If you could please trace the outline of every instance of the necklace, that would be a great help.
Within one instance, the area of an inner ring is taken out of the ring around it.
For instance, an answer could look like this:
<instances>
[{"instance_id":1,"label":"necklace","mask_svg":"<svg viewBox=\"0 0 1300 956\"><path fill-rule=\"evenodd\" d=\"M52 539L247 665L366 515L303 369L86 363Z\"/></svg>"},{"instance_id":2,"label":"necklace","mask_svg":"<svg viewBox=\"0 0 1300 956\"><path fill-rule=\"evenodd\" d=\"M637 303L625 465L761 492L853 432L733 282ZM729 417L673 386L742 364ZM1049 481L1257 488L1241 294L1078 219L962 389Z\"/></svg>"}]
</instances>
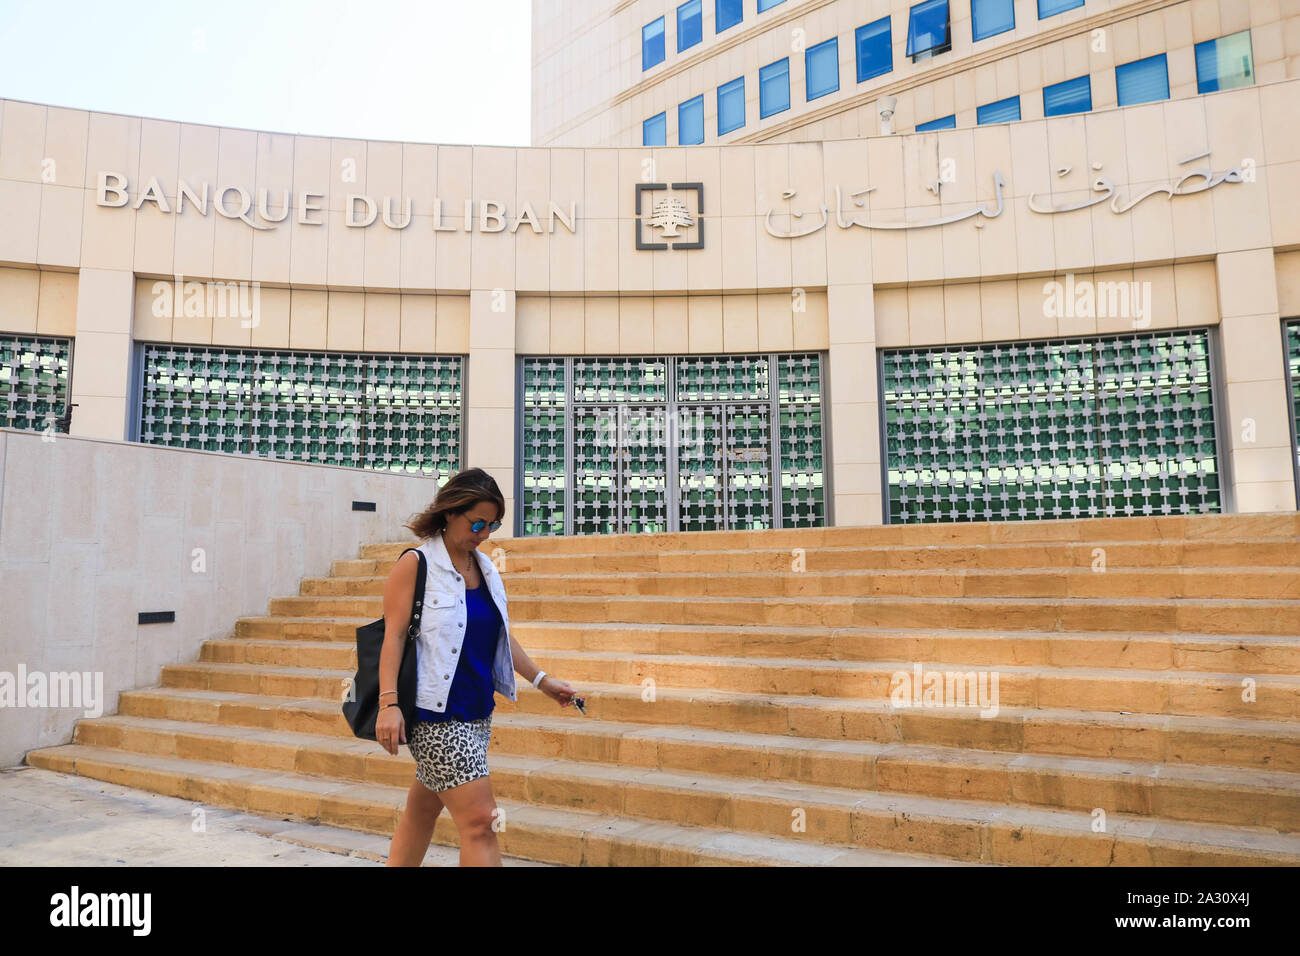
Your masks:
<instances>
[{"instance_id":1,"label":"necklace","mask_svg":"<svg viewBox=\"0 0 1300 956\"><path fill-rule=\"evenodd\" d=\"M456 570L465 578L466 582L468 581L468 571L463 571L456 565L454 560L451 557L450 552L448 552L448 559ZM445 531L443 534L444 544L445 546Z\"/></svg>"}]
</instances>

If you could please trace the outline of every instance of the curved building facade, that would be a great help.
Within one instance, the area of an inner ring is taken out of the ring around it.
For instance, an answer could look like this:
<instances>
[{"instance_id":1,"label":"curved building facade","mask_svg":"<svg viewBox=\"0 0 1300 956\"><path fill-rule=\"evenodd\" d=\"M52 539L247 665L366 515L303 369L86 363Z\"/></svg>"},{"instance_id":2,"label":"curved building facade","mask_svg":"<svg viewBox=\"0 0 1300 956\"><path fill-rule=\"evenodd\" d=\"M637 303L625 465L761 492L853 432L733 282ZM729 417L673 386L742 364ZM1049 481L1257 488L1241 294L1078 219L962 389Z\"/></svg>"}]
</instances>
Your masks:
<instances>
[{"instance_id":1,"label":"curved building facade","mask_svg":"<svg viewBox=\"0 0 1300 956\"><path fill-rule=\"evenodd\" d=\"M636 3L534 3L534 148L506 148L353 140L199 125L3 100L0 114L0 425L440 476L472 464L491 470L509 497L504 536L1296 509L1300 392L1300 9L1286 2L899 2Z\"/></svg>"}]
</instances>

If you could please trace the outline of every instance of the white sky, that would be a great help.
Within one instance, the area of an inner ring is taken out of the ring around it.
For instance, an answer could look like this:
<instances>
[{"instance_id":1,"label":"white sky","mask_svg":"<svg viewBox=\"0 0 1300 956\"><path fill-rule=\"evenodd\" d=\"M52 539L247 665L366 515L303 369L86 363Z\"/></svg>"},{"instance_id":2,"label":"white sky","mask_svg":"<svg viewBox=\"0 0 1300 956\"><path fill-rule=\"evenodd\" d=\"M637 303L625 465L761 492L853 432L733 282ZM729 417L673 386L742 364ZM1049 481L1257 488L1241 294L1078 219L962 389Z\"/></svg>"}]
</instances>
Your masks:
<instances>
[{"instance_id":1,"label":"white sky","mask_svg":"<svg viewBox=\"0 0 1300 956\"><path fill-rule=\"evenodd\" d=\"M0 0L0 98L182 121L294 133L422 142L527 145L530 137L530 0L213 0L209 2L145 0Z\"/></svg>"}]
</instances>

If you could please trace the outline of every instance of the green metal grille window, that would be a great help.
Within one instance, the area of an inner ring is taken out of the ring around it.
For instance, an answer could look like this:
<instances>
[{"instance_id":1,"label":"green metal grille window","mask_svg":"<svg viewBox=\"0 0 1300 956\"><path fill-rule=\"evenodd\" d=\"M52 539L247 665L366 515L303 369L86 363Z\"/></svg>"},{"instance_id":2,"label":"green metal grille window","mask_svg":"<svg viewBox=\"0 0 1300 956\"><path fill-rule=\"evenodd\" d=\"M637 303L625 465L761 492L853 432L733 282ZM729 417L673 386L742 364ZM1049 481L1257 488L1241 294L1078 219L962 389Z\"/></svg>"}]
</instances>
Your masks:
<instances>
[{"instance_id":1,"label":"green metal grille window","mask_svg":"<svg viewBox=\"0 0 1300 956\"><path fill-rule=\"evenodd\" d=\"M820 358L816 355L780 355L778 362L778 394L782 521L782 527L807 527L824 526L826 517L823 399Z\"/></svg>"},{"instance_id":2,"label":"green metal grille window","mask_svg":"<svg viewBox=\"0 0 1300 956\"><path fill-rule=\"evenodd\" d=\"M63 418L68 410L72 339L64 338L2 333L0 337L0 426L31 431L52 428L54 432L67 433Z\"/></svg>"},{"instance_id":3,"label":"green metal grille window","mask_svg":"<svg viewBox=\"0 0 1300 956\"><path fill-rule=\"evenodd\" d=\"M520 526L522 535L545 535L822 526L826 519L821 356L813 354L617 357L536 357L521 360Z\"/></svg>"},{"instance_id":4,"label":"green metal grille window","mask_svg":"<svg viewBox=\"0 0 1300 956\"><path fill-rule=\"evenodd\" d=\"M522 417L520 436L525 471L523 477L523 520L520 525L520 535L560 535L565 533L565 501L570 484L566 450L566 360L561 358L530 360L524 379L524 390L521 403Z\"/></svg>"},{"instance_id":5,"label":"green metal grille window","mask_svg":"<svg viewBox=\"0 0 1300 956\"><path fill-rule=\"evenodd\" d=\"M1293 447L1293 459L1295 466L1297 506L1300 509L1300 320L1294 320L1286 323L1284 327L1287 366L1288 388L1291 404L1291 427Z\"/></svg>"},{"instance_id":6,"label":"green metal grille window","mask_svg":"<svg viewBox=\"0 0 1300 956\"><path fill-rule=\"evenodd\" d=\"M1201 329L1089 338L882 351L881 368L887 477L886 520L891 523L1009 520L1218 512L1221 506L1208 331Z\"/></svg>"},{"instance_id":7,"label":"green metal grille window","mask_svg":"<svg viewBox=\"0 0 1300 956\"><path fill-rule=\"evenodd\" d=\"M404 355L268 350L145 343L142 348L143 381L138 440L146 443L380 470L437 475L440 483L461 468L463 358L459 356Z\"/></svg>"}]
</instances>

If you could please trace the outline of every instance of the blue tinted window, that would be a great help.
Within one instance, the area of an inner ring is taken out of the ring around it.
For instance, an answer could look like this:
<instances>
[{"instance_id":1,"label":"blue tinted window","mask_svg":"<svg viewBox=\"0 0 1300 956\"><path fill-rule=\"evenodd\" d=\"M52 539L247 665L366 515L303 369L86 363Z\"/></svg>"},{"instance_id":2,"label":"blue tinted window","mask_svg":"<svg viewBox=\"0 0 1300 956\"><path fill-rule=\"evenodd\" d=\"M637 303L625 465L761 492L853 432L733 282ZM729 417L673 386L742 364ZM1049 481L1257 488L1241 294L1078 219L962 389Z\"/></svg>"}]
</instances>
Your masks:
<instances>
[{"instance_id":1,"label":"blue tinted window","mask_svg":"<svg viewBox=\"0 0 1300 956\"><path fill-rule=\"evenodd\" d=\"M1016 121L1020 120L1020 108L1019 95L984 105L977 108L977 121L978 125Z\"/></svg>"},{"instance_id":2,"label":"blue tinted window","mask_svg":"<svg viewBox=\"0 0 1300 956\"><path fill-rule=\"evenodd\" d=\"M1014 29L1015 24L1013 0L972 0L972 27L973 39L976 41Z\"/></svg>"},{"instance_id":3,"label":"blue tinted window","mask_svg":"<svg viewBox=\"0 0 1300 956\"><path fill-rule=\"evenodd\" d=\"M702 94L680 104L678 110L679 145L694 145L703 143L704 137L704 125L703 98Z\"/></svg>"},{"instance_id":4,"label":"blue tinted window","mask_svg":"<svg viewBox=\"0 0 1300 956\"><path fill-rule=\"evenodd\" d=\"M950 129L955 128L955 114L927 122L916 126L916 131L928 131Z\"/></svg>"},{"instance_id":5,"label":"blue tinted window","mask_svg":"<svg viewBox=\"0 0 1300 956\"><path fill-rule=\"evenodd\" d=\"M1249 30L1195 44L1198 93L1206 93L1249 85L1254 82L1253 57Z\"/></svg>"},{"instance_id":6,"label":"blue tinted window","mask_svg":"<svg viewBox=\"0 0 1300 956\"><path fill-rule=\"evenodd\" d=\"M763 12L774 7L779 4L785 2L785 0L758 0L758 4L757 9L759 13Z\"/></svg>"},{"instance_id":7,"label":"blue tinted window","mask_svg":"<svg viewBox=\"0 0 1300 956\"><path fill-rule=\"evenodd\" d=\"M929 52L942 52L950 48L948 0L927 0L910 8L909 27L906 54L912 56Z\"/></svg>"},{"instance_id":8,"label":"blue tinted window","mask_svg":"<svg viewBox=\"0 0 1300 956\"><path fill-rule=\"evenodd\" d=\"M1044 116L1051 116L1090 111L1091 105L1090 76L1086 74L1079 77L1043 88Z\"/></svg>"},{"instance_id":9,"label":"blue tinted window","mask_svg":"<svg viewBox=\"0 0 1300 956\"><path fill-rule=\"evenodd\" d=\"M1123 106L1161 100L1169 98L1168 78L1165 53L1115 67L1118 105Z\"/></svg>"},{"instance_id":10,"label":"blue tinted window","mask_svg":"<svg viewBox=\"0 0 1300 956\"><path fill-rule=\"evenodd\" d=\"M857 78L859 83L892 70L891 26L890 17L886 16L869 24L856 28L855 39L857 55Z\"/></svg>"},{"instance_id":11,"label":"blue tinted window","mask_svg":"<svg viewBox=\"0 0 1300 956\"><path fill-rule=\"evenodd\" d=\"M743 75L717 88L718 136L720 136L745 125L745 101L744 78Z\"/></svg>"},{"instance_id":12,"label":"blue tinted window","mask_svg":"<svg viewBox=\"0 0 1300 956\"><path fill-rule=\"evenodd\" d=\"M1038 0L1038 16L1040 20L1084 5L1085 0Z\"/></svg>"},{"instance_id":13,"label":"blue tinted window","mask_svg":"<svg viewBox=\"0 0 1300 956\"><path fill-rule=\"evenodd\" d=\"M715 0L715 33L719 33L740 22L743 18L743 7L742 0Z\"/></svg>"},{"instance_id":14,"label":"blue tinted window","mask_svg":"<svg viewBox=\"0 0 1300 956\"><path fill-rule=\"evenodd\" d=\"M838 43L835 37L805 50L806 99L811 100L838 90L839 84Z\"/></svg>"},{"instance_id":15,"label":"blue tinted window","mask_svg":"<svg viewBox=\"0 0 1300 956\"><path fill-rule=\"evenodd\" d=\"M661 113L647 119L643 123L643 145L650 146L661 146L666 145L666 113Z\"/></svg>"},{"instance_id":16,"label":"blue tinted window","mask_svg":"<svg viewBox=\"0 0 1300 956\"><path fill-rule=\"evenodd\" d=\"M702 0L689 0L677 8L677 51L680 52L702 41Z\"/></svg>"},{"instance_id":17,"label":"blue tinted window","mask_svg":"<svg viewBox=\"0 0 1300 956\"><path fill-rule=\"evenodd\" d=\"M642 45L642 67L643 71L656 65L665 59L665 19L661 17L643 27Z\"/></svg>"},{"instance_id":18,"label":"blue tinted window","mask_svg":"<svg viewBox=\"0 0 1300 956\"><path fill-rule=\"evenodd\" d=\"M764 118L790 108L789 75L789 59L785 58L761 68L759 76L760 84L760 118Z\"/></svg>"}]
</instances>

